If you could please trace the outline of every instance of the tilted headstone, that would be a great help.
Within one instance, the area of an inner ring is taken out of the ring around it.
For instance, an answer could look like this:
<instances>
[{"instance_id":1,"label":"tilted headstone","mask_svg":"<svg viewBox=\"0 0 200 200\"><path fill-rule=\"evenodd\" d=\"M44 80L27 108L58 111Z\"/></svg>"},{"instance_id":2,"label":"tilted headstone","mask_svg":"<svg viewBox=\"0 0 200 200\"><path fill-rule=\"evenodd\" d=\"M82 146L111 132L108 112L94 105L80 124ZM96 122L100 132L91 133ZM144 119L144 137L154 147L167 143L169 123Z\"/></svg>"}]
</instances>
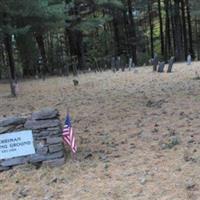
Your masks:
<instances>
[{"instance_id":1,"label":"tilted headstone","mask_svg":"<svg viewBox=\"0 0 200 200\"><path fill-rule=\"evenodd\" d=\"M160 62L158 68L158 72L160 73L164 72L165 62Z\"/></svg>"},{"instance_id":2,"label":"tilted headstone","mask_svg":"<svg viewBox=\"0 0 200 200\"><path fill-rule=\"evenodd\" d=\"M159 56L155 55L152 61L153 67L153 71L157 71L157 67L159 62L158 57Z\"/></svg>"},{"instance_id":3,"label":"tilted headstone","mask_svg":"<svg viewBox=\"0 0 200 200\"><path fill-rule=\"evenodd\" d=\"M167 73L171 73L172 71L172 69L175 59L174 57L171 57L169 61L169 63Z\"/></svg>"}]
</instances>

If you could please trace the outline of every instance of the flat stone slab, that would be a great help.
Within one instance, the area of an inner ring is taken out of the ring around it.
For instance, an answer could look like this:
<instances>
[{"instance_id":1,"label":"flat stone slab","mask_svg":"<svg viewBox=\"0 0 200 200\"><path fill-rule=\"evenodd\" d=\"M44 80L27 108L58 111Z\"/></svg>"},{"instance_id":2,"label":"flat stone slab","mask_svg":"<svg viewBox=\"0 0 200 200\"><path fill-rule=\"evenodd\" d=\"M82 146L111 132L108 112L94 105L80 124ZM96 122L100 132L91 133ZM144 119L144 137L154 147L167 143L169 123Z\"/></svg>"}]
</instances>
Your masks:
<instances>
[{"instance_id":1,"label":"flat stone slab","mask_svg":"<svg viewBox=\"0 0 200 200\"><path fill-rule=\"evenodd\" d=\"M62 151L54 153L47 155L35 154L29 157L31 158L28 160L32 163L41 162L45 162L43 161L50 160L60 158L62 158L64 156L64 152Z\"/></svg>"},{"instance_id":2,"label":"flat stone slab","mask_svg":"<svg viewBox=\"0 0 200 200\"><path fill-rule=\"evenodd\" d=\"M24 124L26 120L25 118L17 117L12 116L14 117L1 118L0 121L0 127L4 127L13 125L14 126L22 124Z\"/></svg>"},{"instance_id":3,"label":"flat stone slab","mask_svg":"<svg viewBox=\"0 0 200 200\"><path fill-rule=\"evenodd\" d=\"M10 169L10 167L6 167L0 166L0 173L2 171L6 171Z\"/></svg>"},{"instance_id":4,"label":"flat stone slab","mask_svg":"<svg viewBox=\"0 0 200 200\"><path fill-rule=\"evenodd\" d=\"M60 126L61 124L59 120L55 119L51 120L37 120L39 121L33 120L27 120L24 126L27 129L42 129L52 127Z\"/></svg>"},{"instance_id":5,"label":"flat stone slab","mask_svg":"<svg viewBox=\"0 0 200 200\"><path fill-rule=\"evenodd\" d=\"M13 129L15 127L13 126L8 126L6 127L0 127L0 134L6 133Z\"/></svg>"},{"instance_id":6,"label":"flat stone slab","mask_svg":"<svg viewBox=\"0 0 200 200\"><path fill-rule=\"evenodd\" d=\"M57 110L52 108L45 108L40 111L34 112L32 114L32 119L37 120L52 119L57 118L59 114Z\"/></svg>"},{"instance_id":7,"label":"flat stone slab","mask_svg":"<svg viewBox=\"0 0 200 200\"><path fill-rule=\"evenodd\" d=\"M49 145L49 152L52 153L57 152L63 150L63 145L61 144L52 144L54 145Z\"/></svg>"},{"instance_id":8,"label":"flat stone slab","mask_svg":"<svg viewBox=\"0 0 200 200\"><path fill-rule=\"evenodd\" d=\"M62 143L62 137L48 137L47 140L47 144L53 144Z\"/></svg>"},{"instance_id":9,"label":"flat stone slab","mask_svg":"<svg viewBox=\"0 0 200 200\"><path fill-rule=\"evenodd\" d=\"M37 154L43 155L47 155L48 151L48 147L37 147Z\"/></svg>"},{"instance_id":10,"label":"flat stone slab","mask_svg":"<svg viewBox=\"0 0 200 200\"><path fill-rule=\"evenodd\" d=\"M52 160L44 161L43 164L48 166L51 167L59 167L65 164L66 160L64 156L63 158L60 158Z\"/></svg>"},{"instance_id":11,"label":"flat stone slab","mask_svg":"<svg viewBox=\"0 0 200 200\"><path fill-rule=\"evenodd\" d=\"M26 157L17 157L19 158L15 158L4 160L0 162L0 166L5 167L7 167L16 165L25 164L28 160L28 158Z\"/></svg>"}]
</instances>

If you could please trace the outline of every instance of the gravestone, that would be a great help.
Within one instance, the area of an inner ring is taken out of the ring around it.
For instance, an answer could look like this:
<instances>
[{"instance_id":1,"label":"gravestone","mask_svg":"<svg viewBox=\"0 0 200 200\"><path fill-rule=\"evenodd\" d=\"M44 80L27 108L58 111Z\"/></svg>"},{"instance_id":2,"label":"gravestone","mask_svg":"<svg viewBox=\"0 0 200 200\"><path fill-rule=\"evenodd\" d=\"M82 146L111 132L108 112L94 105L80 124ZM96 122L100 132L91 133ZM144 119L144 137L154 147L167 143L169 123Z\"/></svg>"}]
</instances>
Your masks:
<instances>
[{"instance_id":1,"label":"gravestone","mask_svg":"<svg viewBox=\"0 0 200 200\"><path fill-rule=\"evenodd\" d=\"M158 68L158 72L160 73L164 72L165 62L160 62Z\"/></svg>"},{"instance_id":2,"label":"gravestone","mask_svg":"<svg viewBox=\"0 0 200 200\"><path fill-rule=\"evenodd\" d=\"M79 81L75 79L73 81L74 86L78 86L79 85Z\"/></svg>"},{"instance_id":3,"label":"gravestone","mask_svg":"<svg viewBox=\"0 0 200 200\"><path fill-rule=\"evenodd\" d=\"M57 110L49 108L45 108L40 111L32 113L31 116L23 117L8 117L0 119L0 171L9 169L14 166L28 163L33 164L37 166L43 164L50 166L57 166L65 163L64 148L62 141L62 127L61 123L59 119L59 114Z\"/></svg>"},{"instance_id":4,"label":"gravestone","mask_svg":"<svg viewBox=\"0 0 200 200\"><path fill-rule=\"evenodd\" d=\"M171 73L172 72L172 68L175 60L175 57L171 57L169 61L169 63L167 73Z\"/></svg>"},{"instance_id":5,"label":"gravestone","mask_svg":"<svg viewBox=\"0 0 200 200\"><path fill-rule=\"evenodd\" d=\"M192 61L192 58L190 54L188 54L187 59L187 65L191 65Z\"/></svg>"},{"instance_id":6,"label":"gravestone","mask_svg":"<svg viewBox=\"0 0 200 200\"><path fill-rule=\"evenodd\" d=\"M115 57L112 57L111 62L111 68L113 72L116 72L116 62Z\"/></svg>"},{"instance_id":7,"label":"gravestone","mask_svg":"<svg viewBox=\"0 0 200 200\"><path fill-rule=\"evenodd\" d=\"M159 62L157 54L156 53L152 61L153 67L153 71L157 71L158 62Z\"/></svg>"},{"instance_id":8,"label":"gravestone","mask_svg":"<svg viewBox=\"0 0 200 200\"><path fill-rule=\"evenodd\" d=\"M129 66L129 70L130 72L132 67L133 61L133 59L131 58L129 58L129 64L128 68Z\"/></svg>"},{"instance_id":9,"label":"gravestone","mask_svg":"<svg viewBox=\"0 0 200 200\"><path fill-rule=\"evenodd\" d=\"M118 71L120 69L121 65L121 60L120 56L118 56L116 62L116 70Z\"/></svg>"},{"instance_id":10,"label":"gravestone","mask_svg":"<svg viewBox=\"0 0 200 200\"><path fill-rule=\"evenodd\" d=\"M124 60L122 58L121 63L121 68L122 72L124 72L126 68L126 64Z\"/></svg>"},{"instance_id":11,"label":"gravestone","mask_svg":"<svg viewBox=\"0 0 200 200\"><path fill-rule=\"evenodd\" d=\"M65 76L69 76L69 64L65 64L63 67L63 72L61 73Z\"/></svg>"},{"instance_id":12,"label":"gravestone","mask_svg":"<svg viewBox=\"0 0 200 200\"><path fill-rule=\"evenodd\" d=\"M123 73L125 71L126 65L124 64L122 64L122 67L121 68Z\"/></svg>"}]
</instances>

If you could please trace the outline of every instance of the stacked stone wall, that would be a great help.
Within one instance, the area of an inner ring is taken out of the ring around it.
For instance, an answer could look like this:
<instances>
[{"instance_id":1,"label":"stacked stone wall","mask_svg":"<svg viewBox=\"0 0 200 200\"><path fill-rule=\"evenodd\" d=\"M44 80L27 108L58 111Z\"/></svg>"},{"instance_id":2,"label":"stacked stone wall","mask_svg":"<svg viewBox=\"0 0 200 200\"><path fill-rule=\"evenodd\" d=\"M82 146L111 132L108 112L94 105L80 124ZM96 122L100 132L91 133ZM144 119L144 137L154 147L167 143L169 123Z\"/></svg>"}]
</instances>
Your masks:
<instances>
[{"instance_id":1,"label":"stacked stone wall","mask_svg":"<svg viewBox=\"0 0 200 200\"><path fill-rule=\"evenodd\" d=\"M20 164L30 163L35 165L39 165L43 164L48 165L52 167L61 165L65 163L65 153L63 144L62 139L62 126L61 122L59 118L59 112L55 109L50 108L46 108L36 112L33 112L30 116L24 117L19 116L0 118L0 134L15 132L26 130L32 130L35 150L36 153L31 155L7 159L0 159L0 171L8 169L16 165L22 165Z\"/></svg>"}]
</instances>

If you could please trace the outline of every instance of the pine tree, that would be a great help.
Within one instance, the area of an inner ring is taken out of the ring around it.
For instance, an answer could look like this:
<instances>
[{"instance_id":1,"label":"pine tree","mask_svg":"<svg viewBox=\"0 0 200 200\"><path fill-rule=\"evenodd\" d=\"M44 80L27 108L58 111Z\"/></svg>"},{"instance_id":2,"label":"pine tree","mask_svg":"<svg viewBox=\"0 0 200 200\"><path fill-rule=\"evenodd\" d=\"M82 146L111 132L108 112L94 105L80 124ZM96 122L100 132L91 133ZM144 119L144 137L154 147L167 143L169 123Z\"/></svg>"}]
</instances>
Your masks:
<instances>
[{"instance_id":1,"label":"pine tree","mask_svg":"<svg viewBox=\"0 0 200 200\"><path fill-rule=\"evenodd\" d=\"M10 69L10 78L11 92L13 96L16 96L15 86L17 81L15 63L13 55L13 51L12 38L22 35L26 34L30 32L34 34L40 50L41 55L43 59L44 67L46 67L46 57L44 45L43 40L43 34L49 29L56 26L55 24L62 18L63 11L60 6L61 1L57 1L37 0L34 1L30 0L24 0L16 1L12 0L6 1L7 0L2 0L0 5L1 7L0 11L0 15L2 20L0 23L0 35L3 39L9 63ZM44 68L45 72L48 69Z\"/></svg>"}]
</instances>

